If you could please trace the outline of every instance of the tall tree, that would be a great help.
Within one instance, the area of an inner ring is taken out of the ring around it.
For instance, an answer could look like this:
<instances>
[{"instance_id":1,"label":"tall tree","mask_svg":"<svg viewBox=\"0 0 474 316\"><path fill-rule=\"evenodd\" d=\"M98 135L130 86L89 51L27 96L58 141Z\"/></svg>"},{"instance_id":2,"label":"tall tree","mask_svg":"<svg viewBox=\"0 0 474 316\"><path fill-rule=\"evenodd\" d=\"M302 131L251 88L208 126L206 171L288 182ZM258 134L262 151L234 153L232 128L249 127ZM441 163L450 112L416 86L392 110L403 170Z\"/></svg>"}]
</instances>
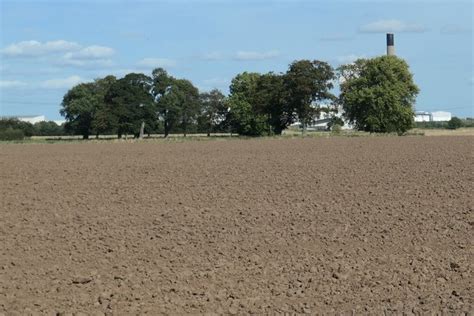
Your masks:
<instances>
[{"instance_id":1,"label":"tall tree","mask_svg":"<svg viewBox=\"0 0 474 316\"><path fill-rule=\"evenodd\" d=\"M150 92L157 109L159 117L163 122L164 128L164 134L166 138L168 136L176 121L178 116L178 102L175 94L170 94L172 86L176 79L171 76L162 68L157 68L152 71L152 85Z\"/></svg>"},{"instance_id":2,"label":"tall tree","mask_svg":"<svg viewBox=\"0 0 474 316\"><path fill-rule=\"evenodd\" d=\"M210 133L216 130L217 127L225 120L227 113L228 109L225 100L225 96L218 89L213 89L212 91L200 94L200 101L201 113L199 118L202 128L206 131L208 136L210 136Z\"/></svg>"},{"instance_id":3,"label":"tall tree","mask_svg":"<svg viewBox=\"0 0 474 316\"><path fill-rule=\"evenodd\" d=\"M158 68L152 71L152 85L150 91L164 125L165 138L177 126L181 127L186 137L186 135L190 124L196 122L199 111L199 91L190 81L183 79L177 79L171 76L162 68Z\"/></svg>"},{"instance_id":4,"label":"tall tree","mask_svg":"<svg viewBox=\"0 0 474 316\"><path fill-rule=\"evenodd\" d=\"M110 124L115 127L119 138L129 134L138 136L143 122L151 118L155 115L153 100L151 94L149 93L152 79L145 75L136 73L126 74L125 77L115 82L110 88L105 98L108 107L111 114L112 114Z\"/></svg>"},{"instance_id":5,"label":"tall tree","mask_svg":"<svg viewBox=\"0 0 474 316\"><path fill-rule=\"evenodd\" d=\"M100 97L97 93L97 88L95 83L84 83L77 85L68 91L64 97L61 105L62 107L60 111L61 115L66 118L66 124L65 126L66 130L83 136L83 139L88 139L92 129L92 122L94 114L100 103L101 102Z\"/></svg>"},{"instance_id":6,"label":"tall tree","mask_svg":"<svg viewBox=\"0 0 474 316\"><path fill-rule=\"evenodd\" d=\"M297 116L298 120L305 126L311 123L319 112L319 106L323 103L327 103L335 100L336 98L331 92L333 85L333 81L335 77L334 71L328 63L320 61L299 60L292 63L289 68L285 76L284 81L285 86L289 94L288 99L289 106Z\"/></svg>"},{"instance_id":7,"label":"tall tree","mask_svg":"<svg viewBox=\"0 0 474 316\"><path fill-rule=\"evenodd\" d=\"M257 81L253 98L253 105L256 113L267 117L267 122L272 130L270 133L280 135L287 126L293 122L294 118L293 112L288 103L288 92L284 85L284 75L271 73L268 73L260 76Z\"/></svg>"},{"instance_id":8,"label":"tall tree","mask_svg":"<svg viewBox=\"0 0 474 316\"><path fill-rule=\"evenodd\" d=\"M95 134L98 139L99 134L110 133L114 132L111 117L111 113L105 101L105 98L109 90L112 86L117 80L115 76L109 75L104 78L95 80L96 90L99 101L97 105L97 109L93 112L92 129Z\"/></svg>"},{"instance_id":9,"label":"tall tree","mask_svg":"<svg viewBox=\"0 0 474 316\"><path fill-rule=\"evenodd\" d=\"M230 96L228 100L228 104L229 112L227 120L233 131L241 135L252 136L259 136L269 134L271 128L268 124L268 114L262 109L258 109L255 105L258 82L262 75L258 73L251 73L245 72L238 75L232 79L230 87Z\"/></svg>"},{"instance_id":10,"label":"tall tree","mask_svg":"<svg viewBox=\"0 0 474 316\"><path fill-rule=\"evenodd\" d=\"M199 96L199 92L197 88L189 81L184 79L178 79L175 83L172 89L177 96L180 116L179 121L185 137L186 137L189 126L193 123L196 123L200 110Z\"/></svg>"},{"instance_id":11,"label":"tall tree","mask_svg":"<svg viewBox=\"0 0 474 316\"><path fill-rule=\"evenodd\" d=\"M342 77L340 101L344 109L346 118L359 130L371 132L395 132L402 134L412 127L414 114L413 107L419 90L414 82L407 63L403 60L395 56L384 56L366 60L359 60L352 66L343 66L338 71Z\"/></svg>"}]
</instances>

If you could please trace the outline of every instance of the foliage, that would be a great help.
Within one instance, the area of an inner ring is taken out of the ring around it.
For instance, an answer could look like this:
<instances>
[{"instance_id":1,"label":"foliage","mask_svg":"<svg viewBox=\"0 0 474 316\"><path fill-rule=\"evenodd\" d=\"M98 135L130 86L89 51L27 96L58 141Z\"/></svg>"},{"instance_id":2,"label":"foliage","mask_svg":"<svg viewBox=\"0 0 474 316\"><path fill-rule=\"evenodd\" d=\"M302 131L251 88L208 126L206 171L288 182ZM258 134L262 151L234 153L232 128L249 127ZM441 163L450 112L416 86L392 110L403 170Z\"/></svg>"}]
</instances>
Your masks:
<instances>
[{"instance_id":1,"label":"foliage","mask_svg":"<svg viewBox=\"0 0 474 316\"><path fill-rule=\"evenodd\" d=\"M232 79L229 89L230 91L230 95L239 95L240 98L247 101L249 104L253 103L253 99L257 88L257 83L262 74L256 73L251 73L245 72L238 75Z\"/></svg>"},{"instance_id":2,"label":"foliage","mask_svg":"<svg viewBox=\"0 0 474 316\"><path fill-rule=\"evenodd\" d=\"M339 69L341 81L341 89L340 102L343 106L347 119L359 130L371 132L395 132L402 134L412 127L414 114L413 106L419 90L413 81L412 75L406 62L394 56L384 56L366 60L359 60L352 66L344 66Z\"/></svg>"},{"instance_id":3,"label":"foliage","mask_svg":"<svg viewBox=\"0 0 474 316\"><path fill-rule=\"evenodd\" d=\"M61 103L62 108L60 112L66 119L66 123L65 127L67 131L70 131L76 134L82 135L84 139L88 139L92 129L92 122L94 113L97 108L100 101L100 97L96 92L96 88L94 83L82 83L69 90L63 98L62 105Z\"/></svg>"},{"instance_id":4,"label":"foliage","mask_svg":"<svg viewBox=\"0 0 474 316\"><path fill-rule=\"evenodd\" d=\"M118 80L111 85L105 97L106 108L109 113L109 119L106 123L109 127L116 129L119 139L124 135L133 135L138 136L142 122L149 120L154 120L155 114L154 106L152 97L149 91L151 82L151 78L142 74L130 73L123 78Z\"/></svg>"},{"instance_id":5,"label":"foliage","mask_svg":"<svg viewBox=\"0 0 474 316\"><path fill-rule=\"evenodd\" d=\"M0 140L3 141L23 140L25 135L24 136L24 132L20 129L16 129L9 127L5 129L0 129Z\"/></svg>"},{"instance_id":6,"label":"foliage","mask_svg":"<svg viewBox=\"0 0 474 316\"><path fill-rule=\"evenodd\" d=\"M446 129L447 127L447 123L449 122L443 121L428 121L424 122L415 122L414 125L415 128L430 129Z\"/></svg>"},{"instance_id":7,"label":"foliage","mask_svg":"<svg viewBox=\"0 0 474 316\"><path fill-rule=\"evenodd\" d=\"M333 116L328 124L328 128L331 130L333 130L336 125L340 127L338 128L342 128L343 125L344 127L344 121L341 117Z\"/></svg>"},{"instance_id":8,"label":"foliage","mask_svg":"<svg viewBox=\"0 0 474 316\"><path fill-rule=\"evenodd\" d=\"M319 105L333 101L337 98L329 91L333 88L333 82L335 75L331 66L327 62L318 61L300 60L292 63L284 78L286 88L289 94L288 100L289 106L296 115L299 121L304 126L311 123L319 112Z\"/></svg>"},{"instance_id":9,"label":"foliage","mask_svg":"<svg viewBox=\"0 0 474 316\"><path fill-rule=\"evenodd\" d=\"M267 117L267 123L270 127L273 134L280 135L285 128L293 122L295 118L292 111L289 107L287 101L288 94L284 84L284 75L271 73L268 73L260 76L257 81L253 99L254 109L257 114Z\"/></svg>"},{"instance_id":10,"label":"foliage","mask_svg":"<svg viewBox=\"0 0 474 316\"><path fill-rule=\"evenodd\" d=\"M252 105L243 97L237 94L231 96L228 100L229 113L228 120L233 132L246 136L258 136L267 135L269 131L269 127L267 123L266 124L267 119L265 116L255 113L252 108Z\"/></svg>"},{"instance_id":11,"label":"foliage","mask_svg":"<svg viewBox=\"0 0 474 316\"><path fill-rule=\"evenodd\" d=\"M200 101L200 110L201 112L198 119L199 130L204 131L210 136L210 133L218 131L219 127L221 127L226 118L228 111L228 109L225 96L219 90L215 89L205 93L201 93L199 97Z\"/></svg>"},{"instance_id":12,"label":"foliage","mask_svg":"<svg viewBox=\"0 0 474 316\"><path fill-rule=\"evenodd\" d=\"M338 124L334 124L331 129L331 131L335 134L340 134L342 130L342 126Z\"/></svg>"},{"instance_id":13,"label":"foliage","mask_svg":"<svg viewBox=\"0 0 474 316\"><path fill-rule=\"evenodd\" d=\"M182 79L177 79L171 76L162 68L158 68L152 71L152 85L150 91L161 121L163 121L165 138L175 128L180 128L186 136L191 124L196 124L200 110L199 93L198 89L188 80Z\"/></svg>"},{"instance_id":14,"label":"foliage","mask_svg":"<svg viewBox=\"0 0 474 316\"><path fill-rule=\"evenodd\" d=\"M53 121L44 121L36 123L34 125L28 122L19 121L18 119L0 119L0 131L8 130L21 130L23 137L40 136L60 136L65 134L64 126L59 126Z\"/></svg>"},{"instance_id":15,"label":"foliage","mask_svg":"<svg viewBox=\"0 0 474 316\"><path fill-rule=\"evenodd\" d=\"M231 94L226 98L218 89L202 94L189 80L172 77L162 68L154 69L150 77L140 73L131 73L120 79L110 76L87 83L79 84L68 91L63 99L61 113L66 119L66 131L88 138L90 134L117 133L120 137L124 134L137 136L143 123L147 134L164 132L165 138L171 132L188 133L198 131L207 133L227 131L253 136L280 134L293 123L298 122L304 127L312 122L323 112L334 116L329 127L342 126L345 122L334 115L342 105L348 120L361 130L373 132L403 132L412 125L413 113L412 107L418 91L405 62L395 57L381 57L368 60L361 59L352 64L341 66L338 70L341 87L340 99L331 94L336 73L328 63L316 60L301 60L291 63L286 73L268 73L264 74L244 72L234 77L229 88ZM47 134L54 127L42 124L42 133ZM26 135L34 133L30 130Z\"/></svg>"},{"instance_id":16,"label":"foliage","mask_svg":"<svg viewBox=\"0 0 474 316\"><path fill-rule=\"evenodd\" d=\"M34 124L34 135L37 136L61 136L65 134L63 126L58 126L55 122L51 121L43 121Z\"/></svg>"},{"instance_id":17,"label":"foliage","mask_svg":"<svg viewBox=\"0 0 474 316\"><path fill-rule=\"evenodd\" d=\"M291 64L288 71L284 74L276 74L271 72L266 74L250 73L245 72L236 76L232 81L230 88L230 105L230 113L232 117L232 123L234 130L238 130L246 135L280 134L291 124L298 120L304 125L311 123L320 111L320 105L335 100L335 96L330 91L333 87L334 72L331 66L325 62L302 60ZM245 121L238 122L239 117ZM234 115L231 111L238 111Z\"/></svg>"},{"instance_id":18,"label":"foliage","mask_svg":"<svg viewBox=\"0 0 474 316\"><path fill-rule=\"evenodd\" d=\"M22 131L24 136L29 137L35 135L35 130L34 125L28 122L24 122L14 118L2 118L4 119L0 119L0 130L4 130L9 128L12 129L16 130L20 130Z\"/></svg>"},{"instance_id":19,"label":"foliage","mask_svg":"<svg viewBox=\"0 0 474 316\"><path fill-rule=\"evenodd\" d=\"M448 121L447 128L450 129L457 129L463 126L463 124L462 120L457 117L452 117L450 121Z\"/></svg>"}]
</instances>

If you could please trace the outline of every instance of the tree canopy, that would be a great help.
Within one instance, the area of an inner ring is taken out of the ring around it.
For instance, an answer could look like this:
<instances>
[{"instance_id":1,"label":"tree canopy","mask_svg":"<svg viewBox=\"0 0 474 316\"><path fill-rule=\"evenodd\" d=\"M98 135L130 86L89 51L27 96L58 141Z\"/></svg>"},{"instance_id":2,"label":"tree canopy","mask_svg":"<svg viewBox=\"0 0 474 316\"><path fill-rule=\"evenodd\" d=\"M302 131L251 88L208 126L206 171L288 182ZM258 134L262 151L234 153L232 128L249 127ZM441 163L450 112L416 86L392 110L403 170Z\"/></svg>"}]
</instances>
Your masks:
<instances>
[{"instance_id":1,"label":"tree canopy","mask_svg":"<svg viewBox=\"0 0 474 316\"><path fill-rule=\"evenodd\" d=\"M411 127L413 116L413 107L418 90L406 63L393 55L370 59L360 59L351 64L341 66L337 69L338 79L335 70L328 63L317 60L298 60L290 64L285 73L269 73L244 72L237 75L231 80L228 97L216 89L201 93L190 80L172 77L163 67L154 69L150 76L140 73L130 73L119 79L110 76L87 83L82 83L70 89L63 98L61 113L66 119L66 131L88 138L90 134L115 133L119 136L158 132L164 133L165 137L171 133L182 132L185 136L188 132L201 131L209 135L214 132L233 132L246 136L279 135L293 123L299 123L304 127L312 123L323 112L333 117L329 125L344 125L341 119L335 120L335 114L341 104L345 118L358 129L371 132L404 132ZM338 99L333 93L335 80L339 79L341 92Z\"/></svg>"},{"instance_id":2,"label":"tree canopy","mask_svg":"<svg viewBox=\"0 0 474 316\"><path fill-rule=\"evenodd\" d=\"M413 81L413 77L406 62L394 56L383 56L371 59L363 59L356 61L353 65L349 65L339 68L340 78L342 82L340 86L341 92L339 100L343 107L347 119L359 130L371 132L395 132L402 134L412 127L414 118L414 103L419 90Z\"/></svg>"}]
</instances>

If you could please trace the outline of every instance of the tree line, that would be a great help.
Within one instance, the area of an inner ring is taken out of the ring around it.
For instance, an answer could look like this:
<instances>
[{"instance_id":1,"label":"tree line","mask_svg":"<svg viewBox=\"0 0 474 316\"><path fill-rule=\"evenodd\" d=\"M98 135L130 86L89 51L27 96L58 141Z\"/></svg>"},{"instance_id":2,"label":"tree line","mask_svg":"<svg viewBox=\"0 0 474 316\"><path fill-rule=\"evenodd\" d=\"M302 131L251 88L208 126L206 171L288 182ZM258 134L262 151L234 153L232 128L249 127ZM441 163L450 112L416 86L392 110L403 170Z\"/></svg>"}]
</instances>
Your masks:
<instances>
[{"instance_id":1,"label":"tree line","mask_svg":"<svg viewBox=\"0 0 474 316\"><path fill-rule=\"evenodd\" d=\"M61 113L66 119L65 129L86 138L92 135L116 133L119 138L125 135L133 135L137 137L141 134L163 133L165 137L174 132L186 133L198 131L209 134L215 132L233 132L242 135L256 136L274 134L280 134L290 124L298 120L309 123L318 111L315 102L335 101L335 96L330 93L335 75L331 66L324 62L303 60L292 63L286 74L269 73L265 74L243 72L232 80L228 98L218 89L201 93L189 80L175 78L161 68L153 70L151 76L138 73L130 73L120 79L110 76L87 83L79 84L67 92L63 99Z\"/></svg>"},{"instance_id":2,"label":"tree line","mask_svg":"<svg viewBox=\"0 0 474 316\"><path fill-rule=\"evenodd\" d=\"M403 133L413 126L413 107L418 90L406 62L394 56L383 56L371 59L360 59L353 63L335 69L325 61L300 60L291 63L285 73L264 73L246 72L236 75L231 82L228 97L218 90L202 93L188 80L173 77L161 68L154 69L150 76L140 73L130 73L120 79L110 76L87 83L79 84L67 92L63 99L60 113L66 118L66 130L87 138L91 135L116 133L119 138L126 134L138 137L144 134L163 133L165 137L172 133L207 132L230 132L248 136L277 135L297 121L304 127L312 123L322 111L334 113L342 109L348 122L360 130L372 132L394 132ZM333 95L335 81L340 81L340 96Z\"/></svg>"},{"instance_id":3,"label":"tree line","mask_svg":"<svg viewBox=\"0 0 474 316\"><path fill-rule=\"evenodd\" d=\"M359 59L353 63L334 68L326 62L317 60L301 60L291 63L285 73L270 73L242 72L232 79L227 97L217 89L207 92L201 92L188 80L174 77L162 68L153 69L150 76L140 73L130 73L121 78L110 75L93 81L76 85L65 94L62 100L60 114L65 117L64 134L82 135L85 140L92 135L116 134L119 138L130 135L141 137L145 134L162 134L166 137L171 133L209 133L224 132L250 136L277 135L294 123L298 123L304 128L314 122L322 111L335 117L334 123L343 124L342 120L334 115L342 109L345 120L357 129L370 132L391 132L404 133L413 126L414 104L419 90L413 81L413 77L406 62L396 56L384 56L370 59ZM333 93L338 82L340 92L338 96Z\"/></svg>"},{"instance_id":4,"label":"tree line","mask_svg":"<svg viewBox=\"0 0 474 316\"><path fill-rule=\"evenodd\" d=\"M87 83L79 84L67 92L63 99L60 113L66 118L66 130L87 138L91 135L116 133L119 138L126 134L139 137L144 134L161 133L166 137L171 133L205 132L209 134L215 132L230 132L249 136L278 135L296 121L304 127L311 124L323 111L335 114L341 108L346 119L358 129L371 132L392 132L403 133L413 126L413 106L419 90L413 81L413 77L406 62L394 56L383 56L371 59L360 59L353 63L335 69L326 62L317 60L301 60L291 63L285 73L265 73L245 72L237 75L231 80L229 97L217 90L202 93L188 80L173 77L161 68L154 69L150 76L140 73L130 73L120 79L110 76ZM340 96L333 95L336 80L340 82Z\"/></svg>"},{"instance_id":5,"label":"tree line","mask_svg":"<svg viewBox=\"0 0 474 316\"><path fill-rule=\"evenodd\" d=\"M38 122L34 124L28 122L20 121L14 118L2 118L0 121L0 140L20 140L25 137L38 136L58 136L67 135L63 125L59 125L52 121L46 121Z\"/></svg>"}]
</instances>

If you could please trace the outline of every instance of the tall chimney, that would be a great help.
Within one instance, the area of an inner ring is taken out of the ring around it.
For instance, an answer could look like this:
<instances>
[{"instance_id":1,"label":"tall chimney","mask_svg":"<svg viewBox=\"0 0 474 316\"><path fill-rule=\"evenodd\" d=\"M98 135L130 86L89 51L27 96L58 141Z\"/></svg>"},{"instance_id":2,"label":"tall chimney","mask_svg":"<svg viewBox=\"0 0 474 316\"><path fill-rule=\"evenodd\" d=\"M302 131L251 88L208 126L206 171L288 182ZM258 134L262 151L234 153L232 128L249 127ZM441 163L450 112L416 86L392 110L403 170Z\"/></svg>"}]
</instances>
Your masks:
<instances>
[{"instance_id":1,"label":"tall chimney","mask_svg":"<svg viewBox=\"0 0 474 316\"><path fill-rule=\"evenodd\" d=\"M394 56L395 54L394 38L394 34L392 33L387 33L387 55L390 56Z\"/></svg>"}]
</instances>

